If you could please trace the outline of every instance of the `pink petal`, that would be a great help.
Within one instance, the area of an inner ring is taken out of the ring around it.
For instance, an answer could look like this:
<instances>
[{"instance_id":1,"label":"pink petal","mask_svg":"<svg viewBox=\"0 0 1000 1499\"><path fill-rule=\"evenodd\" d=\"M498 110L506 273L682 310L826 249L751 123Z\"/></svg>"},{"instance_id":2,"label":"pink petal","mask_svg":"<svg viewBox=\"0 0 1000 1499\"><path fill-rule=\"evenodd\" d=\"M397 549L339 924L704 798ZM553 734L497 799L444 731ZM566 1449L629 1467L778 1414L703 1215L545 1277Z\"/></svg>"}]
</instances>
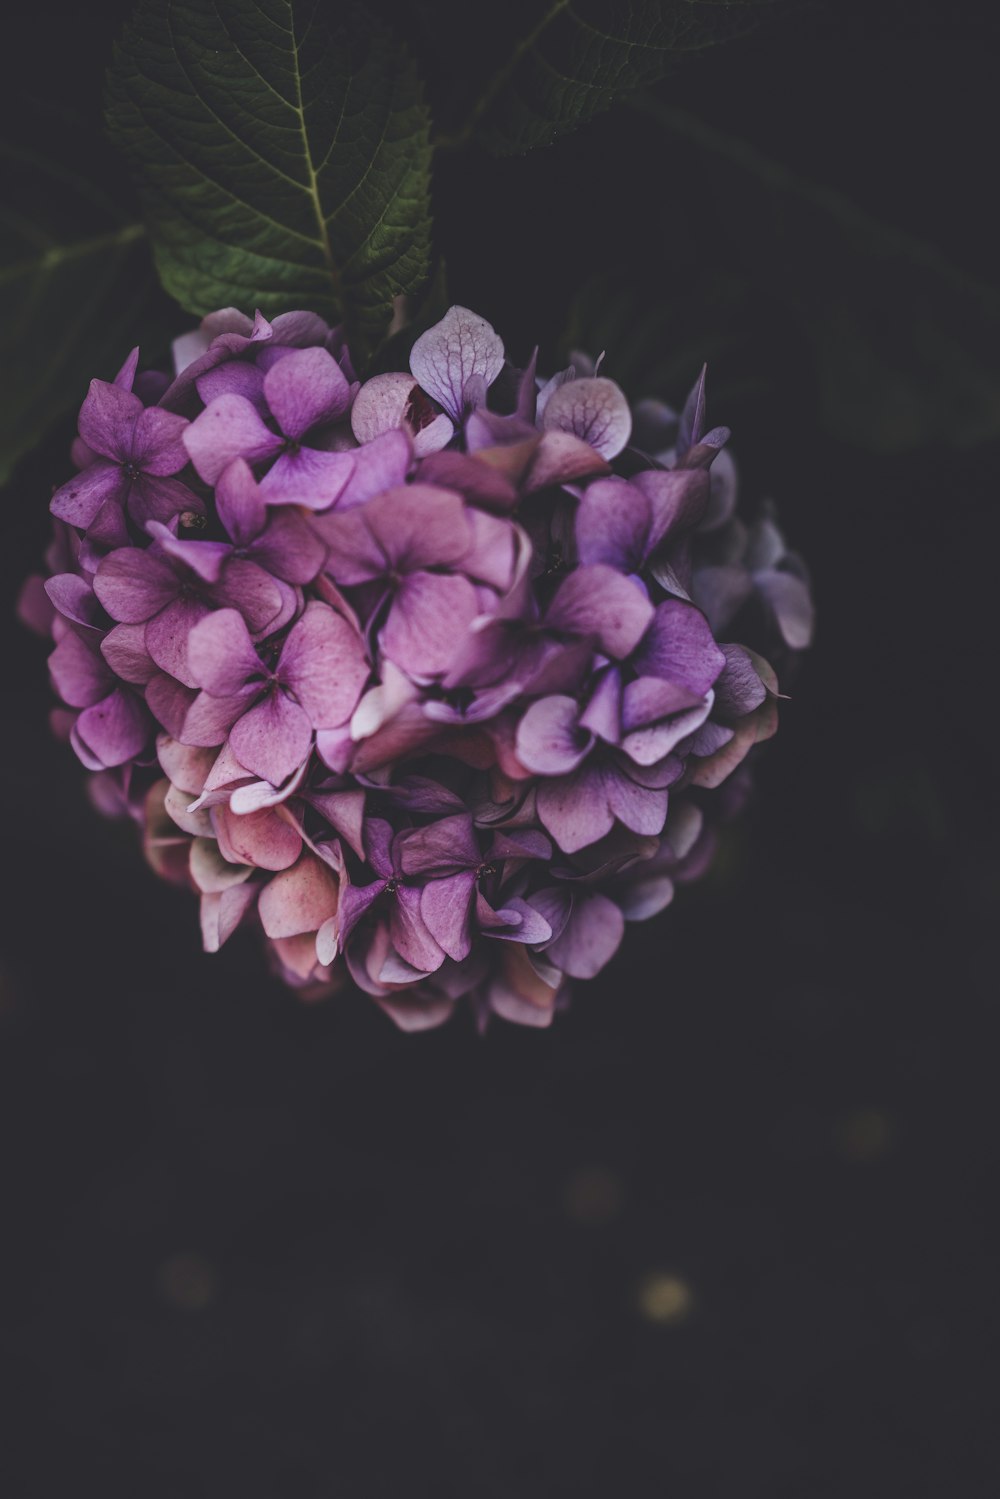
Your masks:
<instances>
[{"instance_id":1,"label":"pink petal","mask_svg":"<svg viewBox=\"0 0 1000 1499\"><path fill-rule=\"evenodd\" d=\"M278 873L263 887L259 902L260 919L265 932L270 938L283 938L316 931L338 910L339 882L326 865L308 852L292 867Z\"/></svg>"},{"instance_id":2,"label":"pink petal","mask_svg":"<svg viewBox=\"0 0 1000 1499\"><path fill-rule=\"evenodd\" d=\"M128 490L128 483L120 464L99 459L85 468L55 491L50 502L50 511L57 518L82 529L90 527L105 502L124 503Z\"/></svg>"},{"instance_id":3,"label":"pink petal","mask_svg":"<svg viewBox=\"0 0 1000 1499\"><path fill-rule=\"evenodd\" d=\"M220 609L206 616L192 629L188 643L188 661L194 684L219 697L230 696L240 692L250 678L264 678L266 670L253 645L242 614L233 609Z\"/></svg>"},{"instance_id":4,"label":"pink petal","mask_svg":"<svg viewBox=\"0 0 1000 1499\"><path fill-rule=\"evenodd\" d=\"M150 732L150 720L141 701L130 692L122 689L113 692L101 702L85 709L76 721L75 730L88 749L108 768L126 763L140 754L147 742Z\"/></svg>"},{"instance_id":5,"label":"pink petal","mask_svg":"<svg viewBox=\"0 0 1000 1499\"><path fill-rule=\"evenodd\" d=\"M246 815L235 815L230 808L223 805L214 810L214 821L220 847L226 858L235 863L242 863L272 871L278 871L288 868L296 862L302 849L302 838L298 830L272 809L268 808Z\"/></svg>"},{"instance_id":6,"label":"pink petal","mask_svg":"<svg viewBox=\"0 0 1000 1499\"><path fill-rule=\"evenodd\" d=\"M553 629L585 637L593 635L607 655L620 659L629 655L639 642L654 615L653 606L639 587L613 568L602 564L580 567L566 578L560 586L546 614L546 625Z\"/></svg>"},{"instance_id":7,"label":"pink petal","mask_svg":"<svg viewBox=\"0 0 1000 1499\"><path fill-rule=\"evenodd\" d=\"M65 703L72 707L87 708L101 701L114 686L112 675L99 650L86 643L74 632L66 632L48 658L49 668L55 688Z\"/></svg>"},{"instance_id":8,"label":"pink petal","mask_svg":"<svg viewBox=\"0 0 1000 1499\"><path fill-rule=\"evenodd\" d=\"M188 687L194 688L199 685L192 675L188 659L188 638L193 628L210 613L208 605L196 598L182 595L171 602L145 625L145 643L149 654L160 669Z\"/></svg>"},{"instance_id":9,"label":"pink petal","mask_svg":"<svg viewBox=\"0 0 1000 1499\"><path fill-rule=\"evenodd\" d=\"M579 707L574 698L557 695L539 699L529 707L518 726L515 751L522 764L529 770L540 775L557 776L566 774L576 769L586 757L593 743L593 736L579 727Z\"/></svg>"},{"instance_id":10,"label":"pink petal","mask_svg":"<svg viewBox=\"0 0 1000 1499\"><path fill-rule=\"evenodd\" d=\"M94 590L103 606L114 620L125 623L140 623L147 620L176 598L179 586L172 568L164 560L136 547L124 547L111 553L101 561L94 579Z\"/></svg>"},{"instance_id":11,"label":"pink petal","mask_svg":"<svg viewBox=\"0 0 1000 1499\"><path fill-rule=\"evenodd\" d=\"M381 642L387 656L411 675L425 679L446 673L472 621L480 612L476 591L468 580L460 576L414 572L404 579L397 593L382 633Z\"/></svg>"}]
</instances>

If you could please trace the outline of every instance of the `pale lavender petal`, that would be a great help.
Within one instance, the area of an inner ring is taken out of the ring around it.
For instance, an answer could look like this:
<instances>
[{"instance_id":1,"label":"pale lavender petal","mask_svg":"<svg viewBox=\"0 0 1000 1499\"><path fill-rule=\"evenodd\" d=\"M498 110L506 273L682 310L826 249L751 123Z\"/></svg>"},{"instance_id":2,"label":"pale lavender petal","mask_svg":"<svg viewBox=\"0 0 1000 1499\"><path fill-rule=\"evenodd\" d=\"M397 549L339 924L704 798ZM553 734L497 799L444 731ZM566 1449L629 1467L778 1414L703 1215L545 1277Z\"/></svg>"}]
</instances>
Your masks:
<instances>
[{"instance_id":1,"label":"pale lavender petal","mask_svg":"<svg viewBox=\"0 0 1000 1499\"><path fill-rule=\"evenodd\" d=\"M125 462L131 460L133 430L144 409L141 400L130 392L108 382L93 378L80 412L78 425L80 435L93 451L107 458Z\"/></svg>"},{"instance_id":2,"label":"pale lavender petal","mask_svg":"<svg viewBox=\"0 0 1000 1499\"><path fill-rule=\"evenodd\" d=\"M124 623L139 623L147 620L176 598L179 588L177 577L168 563L147 551L132 547L124 547L111 553L102 560L94 579L94 591L105 609L116 621Z\"/></svg>"},{"instance_id":3,"label":"pale lavender petal","mask_svg":"<svg viewBox=\"0 0 1000 1499\"><path fill-rule=\"evenodd\" d=\"M605 766L603 772L608 810L631 831L640 834L656 835L662 831L666 818L668 803L668 791L664 788L642 785L617 767Z\"/></svg>"},{"instance_id":4,"label":"pale lavender petal","mask_svg":"<svg viewBox=\"0 0 1000 1499\"><path fill-rule=\"evenodd\" d=\"M621 452L628 442L631 431L631 413L627 399L617 384L603 376L566 382L555 391L547 403L541 419L542 429L567 431L584 440L605 459L611 459Z\"/></svg>"},{"instance_id":5,"label":"pale lavender petal","mask_svg":"<svg viewBox=\"0 0 1000 1499\"><path fill-rule=\"evenodd\" d=\"M284 447L284 438L267 428L255 407L244 397L229 393L216 399L197 416L183 431L183 442L200 478L213 486L223 471L234 460L241 457L252 463L271 457Z\"/></svg>"},{"instance_id":6,"label":"pale lavender petal","mask_svg":"<svg viewBox=\"0 0 1000 1499\"><path fill-rule=\"evenodd\" d=\"M546 625L553 630L586 637L594 636L608 656L621 659L629 655L639 642L654 615L653 605L639 587L614 569L602 564L580 567L567 577L559 587L546 615Z\"/></svg>"},{"instance_id":7,"label":"pale lavender petal","mask_svg":"<svg viewBox=\"0 0 1000 1499\"><path fill-rule=\"evenodd\" d=\"M593 735L579 727L579 706L573 698L557 695L539 699L529 707L517 729L516 750L518 758L527 769L537 774L548 776L564 775L576 769L588 754L593 742Z\"/></svg>"},{"instance_id":8,"label":"pale lavender petal","mask_svg":"<svg viewBox=\"0 0 1000 1499\"><path fill-rule=\"evenodd\" d=\"M622 740L622 750L639 766L652 766L658 764L683 740L700 728L711 711L713 696L709 691L703 701L678 712L660 722L653 722L626 733ZM629 710L628 695L633 683L626 690L626 714ZM652 679L642 678L640 683L647 683Z\"/></svg>"},{"instance_id":9,"label":"pale lavender petal","mask_svg":"<svg viewBox=\"0 0 1000 1499\"><path fill-rule=\"evenodd\" d=\"M273 689L237 721L230 732L230 742L239 762L250 771L275 785L279 785L299 767L308 754L312 741L312 727L307 713L279 689Z\"/></svg>"},{"instance_id":10,"label":"pale lavender petal","mask_svg":"<svg viewBox=\"0 0 1000 1499\"><path fill-rule=\"evenodd\" d=\"M204 618L192 629L188 643L188 662L195 685L218 697L230 696L239 692L250 679L266 677L266 670L253 645L244 619L237 610L221 609Z\"/></svg>"},{"instance_id":11,"label":"pale lavender petal","mask_svg":"<svg viewBox=\"0 0 1000 1499\"><path fill-rule=\"evenodd\" d=\"M418 384L457 423L464 415L464 395L467 383L475 375L481 376L487 386L491 385L502 371L504 359L503 343L490 324L483 318L463 307L457 305L450 308L442 320L420 336L413 345L410 358L410 369Z\"/></svg>"},{"instance_id":12,"label":"pale lavender petal","mask_svg":"<svg viewBox=\"0 0 1000 1499\"><path fill-rule=\"evenodd\" d=\"M413 450L416 457L421 458L435 454L444 449L454 436L454 425L448 416L442 412L416 431L413 437Z\"/></svg>"},{"instance_id":13,"label":"pale lavender petal","mask_svg":"<svg viewBox=\"0 0 1000 1499\"><path fill-rule=\"evenodd\" d=\"M304 447L282 453L261 481L261 492L269 505L297 504L316 511L326 510L335 504L354 470L354 458L351 452L332 452Z\"/></svg>"},{"instance_id":14,"label":"pale lavender petal","mask_svg":"<svg viewBox=\"0 0 1000 1499\"><path fill-rule=\"evenodd\" d=\"M726 666L715 684L716 712L727 718L739 718L759 707L766 697L767 689L745 648L734 644L721 646L726 659Z\"/></svg>"},{"instance_id":15,"label":"pale lavender petal","mask_svg":"<svg viewBox=\"0 0 1000 1499\"><path fill-rule=\"evenodd\" d=\"M90 527L106 501L122 505L128 494L129 482L119 464L99 459L85 468L55 491L50 502L50 511L57 518L82 529Z\"/></svg>"},{"instance_id":16,"label":"pale lavender petal","mask_svg":"<svg viewBox=\"0 0 1000 1499\"><path fill-rule=\"evenodd\" d=\"M290 632L281 653L277 674L306 712L314 728L333 728L346 721L353 712L369 674L363 639L356 627L326 604L315 600L307 605L303 615Z\"/></svg>"},{"instance_id":17,"label":"pale lavender petal","mask_svg":"<svg viewBox=\"0 0 1000 1499\"><path fill-rule=\"evenodd\" d=\"M598 674L585 710L580 716L580 727L608 743L618 743L622 725L622 679L620 669L608 666Z\"/></svg>"}]
</instances>

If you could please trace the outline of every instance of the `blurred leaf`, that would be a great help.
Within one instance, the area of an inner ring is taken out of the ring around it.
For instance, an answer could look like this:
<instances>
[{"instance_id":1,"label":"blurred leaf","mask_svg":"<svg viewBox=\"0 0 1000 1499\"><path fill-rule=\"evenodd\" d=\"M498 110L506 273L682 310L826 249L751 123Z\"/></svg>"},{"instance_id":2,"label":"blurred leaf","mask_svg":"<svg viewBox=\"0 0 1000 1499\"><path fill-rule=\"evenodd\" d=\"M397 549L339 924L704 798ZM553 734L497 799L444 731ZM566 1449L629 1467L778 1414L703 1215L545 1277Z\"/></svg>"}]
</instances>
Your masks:
<instances>
[{"instance_id":1,"label":"blurred leaf","mask_svg":"<svg viewBox=\"0 0 1000 1499\"><path fill-rule=\"evenodd\" d=\"M536 0L520 4L507 2L490 21L494 36L491 50L506 49L506 60L488 82L479 86L479 96L458 139L474 139L496 155L516 154L547 144L607 109L615 100L662 79L681 54L702 49L749 31L775 0L606 0L552 0L542 11Z\"/></svg>"},{"instance_id":2,"label":"blurred leaf","mask_svg":"<svg viewBox=\"0 0 1000 1499\"><path fill-rule=\"evenodd\" d=\"M707 254L722 254L733 274L744 278L750 302L769 305L791 321L812 357L823 424L841 439L874 452L899 452L935 441L963 447L1000 435L1000 292L961 272L936 249L881 222L838 193L804 179L752 147L654 99L642 98L634 106L672 135L674 197L685 205Z\"/></svg>"},{"instance_id":3,"label":"blurred leaf","mask_svg":"<svg viewBox=\"0 0 1000 1499\"><path fill-rule=\"evenodd\" d=\"M0 153L5 189L0 208L0 359L5 374L3 402L0 406L0 483L5 483L16 460L36 443L60 415L83 399L89 379L97 373L109 379L136 338L136 325L156 284L143 227L85 175L75 158L91 145L76 119L61 119L64 138L58 163L39 153L31 110L17 115L14 131L8 128L0 142Z\"/></svg>"},{"instance_id":4,"label":"blurred leaf","mask_svg":"<svg viewBox=\"0 0 1000 1499\"><path fill-rule=\"evenodd\" d=\"M199 315L231 303L271 314L301 306L347 322L360 353L378 342L389 324L394 296L417 293L428 272L430 243L429 119L415 65L400 40L353 3L329 26L319 0L142 0L116 51L110 79L109 129L136 171L163 286L188 310Z\"/></svg>"}]
</instances>

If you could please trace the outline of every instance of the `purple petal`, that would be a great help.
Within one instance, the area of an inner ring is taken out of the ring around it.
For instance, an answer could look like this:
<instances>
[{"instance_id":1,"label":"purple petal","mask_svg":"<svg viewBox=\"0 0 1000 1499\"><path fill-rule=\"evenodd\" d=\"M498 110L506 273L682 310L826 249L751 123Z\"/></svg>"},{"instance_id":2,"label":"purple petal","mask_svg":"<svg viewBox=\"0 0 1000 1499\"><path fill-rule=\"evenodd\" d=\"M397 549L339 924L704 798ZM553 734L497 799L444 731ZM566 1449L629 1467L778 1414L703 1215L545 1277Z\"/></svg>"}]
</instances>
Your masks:
<instances>
[{"instance_id":1,"label":"purple petal","mask_svg":"<svg viewBox=\"0 0 1000 1499\"><path fill-rule=\"evenodd\" d=\"M165 673L160 672L147 683L145 691L146 704L159 724L174 738L179 738L183 730L186 716L193 703L197 701L198 694L181 684ZM218 740L208 741L212 743L220 743L228 729L228 724Z\"/></svg>"},{"instance_id":2,"label":"purple petal","mask_svg":"<svg viewBox=\"0 0 1000 1499\"><path fill-rule=\"evenodd\" d=\"M668 791L661 787L642 785L617 766L604 766L603 774L607 804L610 812L632 832L647 835L659 834L664 826L668 804Z\"/></svg>"},{"instance_id":3,"label":"purple petal","mask_svg":"<svg viewBox=\"0 0 1000 1499\"><path fill-rule=\"evenodd\" d=\"M706 616L713 631L719 633L724 631L753 591L753 580L744 568L737 566L721 565L701 568L695 572L691 588L692 598Z\"/></svg>"},{"instance_id":4,"label":"purple petal","mask_svg":"<svg viewBox=\"0 0 1000 1499\"><path fill-rule=\"evenodd\" d=\"M121 679L135 685L146 685L158 671L145 646L145 626L141 624L117 624L101 641L101 652L113 672Z\"/></svg>"},{"instance_id":5,"label":"purple petal","mask_svg":"<svg viewBox=\"0 0 1000 1499\"><path fill-rule=\"evenodd\" d=\"M200 478L213 486L225 468L234 460L241 457L252 463L271 457L284 446L284 439L267 428L254 406L244 397L229 393L216 399L191 422L183 431L183 442Z\"/></svg>"},{"instance_id":6,"label":"purple petal","mask_svg":"<svg viewBox=\"0 0 1000 1499\"><path fill-rule=\"evenodd\" d=\"M689 448L700 441L704 426L706 404L705 397L705 388L707 365L703 365L697 380L686 400L680 417L677 441L677 450L678 456L682 461Z\"/></svg>"},{"instance_id":7,"label":"purple petal","mask_svg":"<svg viewBox=\"0 0 1000 1499\"><path fill-rule=\"evenodd\" d=\"M277 786L296 770L308 754L312 743L312 726L306 711L279 689L273 689L237 721L230 733L230 744L240 763L253 773Z\"/></svg>"},{"instance_id":8,"label":"purple petal","mask_svg":"<svg viewBox=\"0 0 1000 1499\"><path fill-rule=\"evenodd\" d=\"M167 676L158 679L147 688L147 701L158 719L171 734L187 746L213 748L224 744L233 726L255 700L257 689L252 686L230 696L218 697L202 691L195 696Z\"/></svg>"},{"instance_id":9,"label":"purple petal","mask_svg":"<svg viewBox=\"0 0 1000 1499\"><path fill-rule=\"evenodd\" d=\"M602 377L570 381L560 386L547 402L541 421L543 429L567 431L584 440L606 460L617 456L627 444L631 431L631 413L626 396L612 380Z\"/></svg>"},{"instance_id":10,"label":"purple petal","mask_svg":"<svg viewBox=\"0 0 1000 1499\"><path fill-rule=\"evenodd\" d=\"M129 513L136 525L143 529L150 520L168 524L174 516L187 512L204 515L204 505L201 499L184 484L173 478L161 478L141 474L133 481L128 497L128 507Z\"/></svg>"},{"instance_id":11,"label":"purple petal","mask_svg":"<svg viewBox=\"0 0 1000 1499\"><path fill-rule=\"evenodd\" d=\"M247 462L240 457L228 465L217 481L215 496L218 516L227 533L237 546L247 547L262 532L266 521L266 506L257 483Z\"/></svg>"},{"instance_id":12,"label":"purple petal","mask_svg":"<svg viewBox=\"0 0 1000 1499\"><path fill-rule=\"evenodd\" d=\"M448 490L417 483L385 492L372 500L365 509L365 522L378 543L388 563L388 570L405 573L457 563L468 554L473 540L471 526L462 496Z\"/></svg>"},{"instance_id":13,"label":"purple petal","mask_svg":"<svg viewBox=\"0 0 1000 1499\"><path fill-rule=\"evenodd\" d=\"M265 669L252 643L245 621L237 610L221 609L204 618L192 629L188 642L188 662L195 685L218 697L232 696L240 692L249 679L265 677Z\"/></svg>"},{"instance_id":14,"label":"purple petal","mask_svg":"<svg viewBox=\"0 0 1000 1499\"><path fill-rule=\"evenodd\" d=\"M517 757L527 769L537 774L548 776L564 775L576 769L587 755L593 743L593 735L579 727L579 706L573 698L558 695L542 698L531 705L521 720L517 730L516 745Z\"/></svg>"},{"instance_id":15,"label":"purple petal","mask_svg":"<svg viewBox=\"0 0 1000 1499\"><path fill-rule=\"evenodd\" d=\"M480 611L476 591L468 580L460 576L415 572L404 578L397 592L381 636L381 642L386 655L397 665L412 676L426 679L444 673L448 668L465 633Z\"/></svg>"},{"instance_id":16,"label":"purple petal","mask_svg":"<svg viewBox=\"0 0 1000 1499\"><path fill-rule=\"evenodd\" d=\"M188 639L193 628L210 613L209 606L198 598L182 595L171 602L145 625L145 645L151 657L161 669L189 688L198 686L191 673L188 657Z\"/></svg>"},{"instance_id":17,"label":"purple petal","mask_svg":"<svg viewBox=\"0 0 1000 1499\"><path fill-rule=\"evenodd\" d=\"M261 534L249 549L253 559L268 572L289 583L303 585L312 581L322 568L327 556L327 548L311 525L296 509L280 509L274 513Z\"/></svg>"},{"instance_id":18,"label":"purple petal","mask_svg":"<svg viewBox=\"0 0 1000 1499\"><path fill-rule=\"evenodd\" d=\"M250 561L234 560L228 563L218 584L213 588L211 596L219 606L236 608L243 616L252 634L257 635L275 621L284 604L284 598L278 583L262 568Z\"/></svg>"},{"instance_id":19,"label":"purple petal","mask_svg":"<svg viewBox=\"0 0 1000 1499\"><path fill-rule=\"evenodd\" d=\"M102 617L100 605L89 580L74 573L62 573L49 578L44 582L44 592L62 617L89 632L100 627L99 621Z\"/></svg>"},{"instance_id":20,"label":"purple petal","mask_svg":"<svg viewBox=\"0 0 1000 1499\"><path fill-rule=\"evenodd\" d=\"M369 674L369 668L361 635L353 625L329 606L318 601L308 603L301 619L294 625L285 642L276 673L305 710L314 728L333 728L345 722L353 712Z\"/></svg>"},{"instance_id":21,"label":"purple petal","mask_svg":"<svg viewBox=\"0 0 1000 1499\"><path fill-rule=\"evenodd\" d=\"M133 464L145 473L160 477L174 475L188 463L188 455L181 436L188 424L185 418L153 406L143 410L135 422L130 456Z\"/></svg>"},{"instance_id":22,"label":"purple petal","mask_svg":"<svg viewBox=\"0 0 1000 1499\"><path fill-rule=\"evenodd\" d=\"M710 688L726 664L726 658L714 639L704 615L692 605L676 600L668 600L657 606L654 619L635 658L635 669L642 675L660 677L686 687L699 697Z\"/></svg>"},{"instance_id":23,"label":"purple petal","mask_svg":"<svg viewBox=\"0 0 1000 1499\"><path fill-rule=\"evenodd\" d=\"M71 707L86 708L102 700L114 686L111 672L96 646L85 642L76 634L68 631L63 636L47 660L53 683L62 700Z\"/></svg>"},{"instance_id":24,"label":"purple petal","mask_svg":"<svg viewBox=\"0 0 1000 1499\"><path fill-rule=\"evenodd\" d=\"M481 376L488 388L502 372L504 357L503 343L487 320L458 305L450 308L442 320L420 336L413 345L410 358L411 372L423 391L438 403L454 422L460 422L464 414L464 395L467 384L473 376Z\"/></svg>"},{"instance_id":25,"label":"purple petal","mask_svg":"<svg viewBox=\"0 0 1000 1499\"><path fill-rule=\"evenodd\" d=\"M745 648L734 644L721 646L726 659L726 665L715 685L715 708L717 713L726 719L740 718L756 709L766 699L767 689Z\"/></svg>"},{"instance_id":26,"label":"purple petal","mask_svg":"<svg viewBox=\"0 0 1000 1499\"><path fill-rule=\"evenodd\" d=\"M399 884L389 907L389 934L393 947L400 957L419 973L429 973L440 967L446 955L428 929L420 913L421 891L414 887Z\"/></svg>"},{"instance_id":27,"label":"purple petal","mask_svg":"<svg viewBox=\"0 0 1000 1499\"><path fill-rule=\"evenodd\" d=\"M195 382L199 397L206 406L222 395L236 394L247 400L264 416L266 407L264 395L264 372L255 364L242 360L230 359L199 376Z\"/></svg>"},{"instance_id":28,"label":"purple petal","mask_svg":"<svg viewBox=\"0 0 1000 1499\"><path fill-rule=\"evenodd\" d=\"M139 623L149 619L176 597L179 589L177 577L167 562L145 550L133 547L124 547L111 553L102 560L94 579L94 590L106 611L118 622Z\"/></svg>"},{"instance_id":29,"label":"purple petal","mask_svg":"<svg viewBox=\"0 0 1000 1499\"><path fill-rule=\"evenodd\" d=\"M812 640L815 616L810 593L804 582L789 572L774 570L764 570L754 574L754 581L773 612L785 643L792 649L799 650L807 648Z\"/></svg>"},{"instance_id":30,"label":"purple petal","mask_svg":"<svg viewBox=\"0 0 1000 1499\"><path fill-rule=\"evenodd\" d=\"M545 616L547 628L584 637L594 636L607 656L621 659L629 655L642 637L654 615L653 606L639 587L614 569L602 564L580 567L562 582Z\"/></svg>"},{"instance_id":31,"label":"purple petal","mask_svg":"<svg viewBox=\"0 0 1000 1499\"><path fill-rule=\"evenodd\" d=\"M228 543L179 539L160 522L150 521L146 528L149 535L158 543L160 550L181 563L203 581L211 583L217 582L221 576L223 565L233 551Z\"/></svg>"},{"instance_id":32,"label":"purple petal","mask_svg":"<svg viewBox=\"0 0 1000 1499\"><path fill-rule=\"evenodd\" d=\"M127 497L129 485L123 470L118 463L99 460L85 468L55 491L50 502L50 511L57 518L82 529L90 527L106 502L121 506Z\"/></svg>"},{"instance_id":33,"label":"purple petal","mask_svg":"<svg viewBox=\"0 0 1000 1499\"><path fill-rule=\"evenodd\" d=\"M342 512L364 502L380 493L403 484L412 462L412 442L403 430L386 431L368 442L362 447L352 452L355 466L349 479L338 500L338 510Z\"/></svg>"},{"instance_id":34,"label":"purple petal","mask_svg":"<svg viewBox=\"0 0 1000 1499\"><path fill-rule=\"evenodd\" d=\"M481 859L470 813L461 814L440 818L424 827L406 832L400 839L400 866L404 874L411 875L438 874L442 875L480 865Z\"/></svg>"},{"instance_id":35,"label":"purple petal","mask_svg":"<svg viewBox=\"0 0 1000 1499\"><path fill-rule=\"evenodd\" d=\"M264 393L269 407L282 431L292 439L301 439L311 428L329 423L346 410L350 399L350 387L335 359L324 348L314 347L294 351L272 366L264 377Z\"/></svg>"},{"instance_id":36,"label":"purple petal","mask_svg":"<svg viewBox=\"0 0 1000 1499\"><path fill-rule=\"evenodd\" d=\"M537 810L540 821L564 852L573 853L597 841L613 828L614 817L609 807L600 770L596 766L585 764L570 775L541 783L537 793Z\"/></svg>"},{"instance_id":37,"label":"purple petal","mask_svg":"<svg viewBox=\"0 0 1000 1499\"><path fill-rule=\"evenodd\" d=\"M563 484L592 475L609 473L609 464L594 447L570 431L551 430L543 432L531 455L523 487L530 493L557 484Z\"/></svg>"},{"instance_id":38,"label":"purple petal","mask_svg":"<svg viewBox=\"0 0 1000 1499\"><path fill-rule=\"evenodd\" d=\"M462 492L470 501L504 513L514 510L519 498L518 490L509 477L491 463L488 456L493 450L485 449L474 455L452 451L438 452L422 460L419 470L420 481Z\"/></svg>"},{"instance_id":39,"label":"purple petal","mask_svg":"<svg viewBox=\"0 0 1000 1499\"><path fill-rule=\"evenodd\" d=\"M126 763L140 754L147 742L150 732L150 720L141 701L126 689L117 689L99 703L85 709L76 721L75 731L89 750L108 768Z\"/></svg>"},{"instance_id":40,"label":"purple petal","mask_svg":"<svg viewBox=\"0 0 1000 1499\"><path fill-rule=\"evenodd\" d=\"M261 481L261 492L269 505L297 504L316 511L326 510L335 504L354 470L354 456L348 452L331 452L305 447L282 453Z\"/></svg>"},{"instance_id":41,"label":"purple petal","mask_svg":"<svg viewBox=\"0 0 1000 1499\"><path fill-rule=\"evenodd\" d=\"M698 525L704 516L711 492L709 478L705 470L659 470L649 469L636 474L630 482L648 498L651 509L650 546L655 547L668 535L679 529L689 529Z\"/></svg>"},{"instance_id":42,"label":"purple petal","mask_svg":"<svg viewBox=\"0 0 1000 1499\"><path fill-rule=\"evenodd\" d=\"M420 913L431 936L449 957L458 962L464 961L472 949L473 933L472 913L476 882L475 870L464 870L450 876L433 879L423 888L420 898Z\"/></svg>"},{"instance_id":43,"label":"purple petal","mask_svg":"<svg viewBox=\"0 0 1000 1499\"><path fill-rule=\"evenodd\" d=\"M650 538L652 512L649 500L641 490L620 478L597 479L588 486L577 510L575 530L579 559L582 564L606 563L625 573L637 572L645 559Z\"/></svg>"},{"instance_id":44,"label":"purple petal","mask_svg":"<svg viewBox=\"0 0 1000 1499\"><path fill-rule=\"evenodd\" d=\"M619 907L605 895L594 892L585 894L575 893L571 915L562 932L546 949L546 956L560 969L573 978L586 979L595 977L614 955L624 937L624 917Z\"/></svg>"},{"instance_id":45,"label":"purple petal","mask_svg":"<svg viewBox=\"0 0 1000 1499\"><path fill-rule=\"evenodd\" d=\"M133 433L137 420L144 410L141 400L130 392L108 382L95 379L90 382L88 394L80 411L78 425L80 435L92 450L106 458L123 462L131 460Z\"/></svg>"}]
</instances>

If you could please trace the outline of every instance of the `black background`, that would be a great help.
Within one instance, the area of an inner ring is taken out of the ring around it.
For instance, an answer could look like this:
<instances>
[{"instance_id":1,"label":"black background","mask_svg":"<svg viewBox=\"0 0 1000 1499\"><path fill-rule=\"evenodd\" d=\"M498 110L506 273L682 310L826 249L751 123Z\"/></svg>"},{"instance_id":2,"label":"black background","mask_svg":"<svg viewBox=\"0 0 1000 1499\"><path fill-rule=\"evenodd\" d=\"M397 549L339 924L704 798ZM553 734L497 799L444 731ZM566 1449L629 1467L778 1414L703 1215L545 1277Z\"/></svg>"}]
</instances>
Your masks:
<instances>
[{"instance_id":1,"label":"black background","mask_svg":"<svg viewBox=\"0 0 1000 1499\"><path fill-rule=\"evenodd\" d=\"M709 878L644 927L546 1034L498 1025L481 1041L466 1017L424 1037L405 1037L359 995L306 1007L264 976L251 938L204 958L193 903L145 870L128 831L90 812L74 757L48 738L44 649L7 615L2 785L5 875L0 1102L4 1112L5 1461L12 1499L83 1492L175 1499L222 1495L565 1499L576 1495L718 1499L984 1499L997 1493L995 1294L997 903L993 626L1000 447L919 443L887 454L852 446L829 427L795 331L748 285L753 344L713 365L712 419L732 425L749 512L766 492L815 573L820 633L760 771L760 794ZM990 277L995 275L996 23L985 4L818 5L683 68L657 91ZM493 317L516 359L538 338L551 366L574 293L590 276L646 256L649 307L671 296L682 150L625 107L542 153L499 163L471 154L440 163L435 211L453 296ZM7 64L32 91L94 111L121 7L59 16L38 5ZM47 493L67 474L68 420L4 493L3 594L9 601L45 546ZM438 71L491 47L486 8L441 31ZM690 256L692 297L726 259L725 245ZM663 1276L684 1283L677 1315L655 1316ZM817 255L816 284L837 271Z\"/></svg>"}]
</instances>

